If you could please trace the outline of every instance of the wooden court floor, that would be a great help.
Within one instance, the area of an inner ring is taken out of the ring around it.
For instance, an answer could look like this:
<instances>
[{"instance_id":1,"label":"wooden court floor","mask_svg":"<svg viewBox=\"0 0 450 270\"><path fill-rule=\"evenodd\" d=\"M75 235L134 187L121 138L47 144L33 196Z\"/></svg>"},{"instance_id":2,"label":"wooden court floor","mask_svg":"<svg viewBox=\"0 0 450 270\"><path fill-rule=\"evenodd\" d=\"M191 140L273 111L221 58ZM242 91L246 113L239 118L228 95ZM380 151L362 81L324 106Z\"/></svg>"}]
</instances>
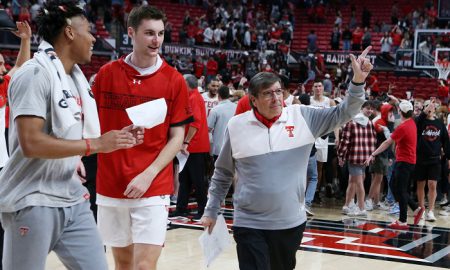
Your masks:
<instances>
[{"instance_id":1,"label":"wooden court floor","mask_svg":"<svg viewBox=\"0 0 450 270\"><path fill-rule=\"evenodd\" d=\"M314 208L315 216L309 219L302 243L302 245L297 254L297 269L330 270L334 269L357 270L416 270L441 269L450 268L450 217L438 216L436 222L421 222L419 226L410 228L408 232L394 231L386 228L387 223L394 220L395 216L389 216L384 210L371 211L367 219L351 219L340 214L340 208L327 206ZM158 264L158 270L201 270L205 269L218 270L239 270L234 246L225 251L209 268L205 268L198 239L202 231L196 223L181 221L174 221L167 234L167 240ZM66 269L57 258L53 252L48 257L46 270L59 270ZM111 252L108 248L107 255L110 269L115 269Z\"/></svg>"}]
</instances>

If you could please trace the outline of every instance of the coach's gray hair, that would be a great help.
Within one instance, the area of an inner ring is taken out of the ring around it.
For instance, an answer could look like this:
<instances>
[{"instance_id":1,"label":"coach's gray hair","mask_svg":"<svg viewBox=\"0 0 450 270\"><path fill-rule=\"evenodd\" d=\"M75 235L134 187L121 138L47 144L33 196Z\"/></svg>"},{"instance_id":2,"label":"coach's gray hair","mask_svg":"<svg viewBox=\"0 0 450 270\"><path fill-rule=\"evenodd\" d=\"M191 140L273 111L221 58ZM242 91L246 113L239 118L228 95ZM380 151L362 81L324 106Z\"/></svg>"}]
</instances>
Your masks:
<instances>
[{"instance_id":1,"label":"coach's gray hair","mask_svg":"<svg viewBox=\"0 0 450 270\"><path fill-rule=\"evenodd\" d=\"M278 75L275 74L270 72L260 72L253 76L250 81L248 90L249 94L255 97L257 97L260 91L261 91L270 87L277 82L281 82L281 80Z\"/></svg>"},{"instance_id":2,"label":"coach's gray hair","mask_svg":"<svg viewBox=\"0 0 450 270\"><path fill-rule=\"evenodd\" d=\"M189 89L194 89L198 88L198 80L194 75L190 74L185 74L183 76Z\"/></svg>"}]
</instances>

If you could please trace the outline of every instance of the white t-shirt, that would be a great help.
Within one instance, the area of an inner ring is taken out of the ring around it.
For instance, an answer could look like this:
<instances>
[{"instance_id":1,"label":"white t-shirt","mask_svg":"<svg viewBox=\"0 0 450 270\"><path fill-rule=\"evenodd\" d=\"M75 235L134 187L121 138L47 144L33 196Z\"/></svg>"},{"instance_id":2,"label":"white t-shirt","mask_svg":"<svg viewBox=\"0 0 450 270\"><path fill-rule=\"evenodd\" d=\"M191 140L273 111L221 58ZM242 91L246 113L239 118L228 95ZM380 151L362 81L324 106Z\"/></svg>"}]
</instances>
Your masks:
<instances>
[{"instance_id":1,"label":"white t-shirt","mask_svg":"<svg viewBox=\"0 0 450 270\"><path fill-rule=\"evenodd\" d=\"M212 98L209 96L209 92L206 92L202 94L202 98L203 97L205 103L205 107L207 115L208 116L212 108L213 108L219 103L218 96L218 95Z\"/></svg>"}]
</instances>

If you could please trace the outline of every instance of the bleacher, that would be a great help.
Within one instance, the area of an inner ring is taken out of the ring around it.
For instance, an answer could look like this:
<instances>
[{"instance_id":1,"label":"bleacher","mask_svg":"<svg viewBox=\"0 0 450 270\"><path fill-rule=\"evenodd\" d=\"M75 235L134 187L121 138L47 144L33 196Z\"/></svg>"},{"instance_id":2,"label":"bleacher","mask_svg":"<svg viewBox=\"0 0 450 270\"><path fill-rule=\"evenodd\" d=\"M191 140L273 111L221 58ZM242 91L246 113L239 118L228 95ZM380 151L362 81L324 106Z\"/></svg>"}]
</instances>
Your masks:
<instances>
[{"instance_id":1,"label":"bleacher","mask_svg":"<svg viewBox=\"0 0 450 270\"><path fill-rule=\"evenodd\" d=\"M308 22L307 9L297 9L295 13L296 22L295 23L294 38L291 49L295 51L304 51L307 47L307 36L311 30L315 30L318 38L317 41L318 48L322 51L331 50L330 37L333 29L336 16L336 10L332 9L326 9L326 21L322 24ZM362 0L354 3L356 10L356 18L359 24L361 24L362 9L365 5L372 14L371 26L377 20L390 24L391 20L390 16L393 1L389 0L379 0L375 1L369 0ZM377 33L371 30L373 51L376 53L380 52L380 41L383 36L383 33ZM341 8L343 26L348 25L351 15L351 9L352 3L350 3ZM424 6L424 0L412 0L402 4L399 10L407 9ZM341 44L340 48L342 48L342 40Z\"/></svg>"}]
</instances>

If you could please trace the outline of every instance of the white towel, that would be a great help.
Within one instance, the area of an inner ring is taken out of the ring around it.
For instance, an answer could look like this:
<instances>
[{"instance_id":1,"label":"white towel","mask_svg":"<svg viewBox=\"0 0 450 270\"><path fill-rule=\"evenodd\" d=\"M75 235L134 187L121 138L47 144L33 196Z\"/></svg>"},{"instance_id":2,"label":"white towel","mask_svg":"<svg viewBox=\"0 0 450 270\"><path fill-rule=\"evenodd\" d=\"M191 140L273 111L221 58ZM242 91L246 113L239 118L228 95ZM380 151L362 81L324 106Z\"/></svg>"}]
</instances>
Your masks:
<instances>
[{"instance_id":1,"label":"white towel","mask_svg":"<svg viewBox=\"0 0 450 270\"><path fill-rule=\"evenodd\" d=\"M72 76L81 98L82 109L79 108L69 86L63 64L56 54L52 45L45 41L42 41L38 48L38 52L34 53L34 57L39 64L49 71L51 77L51 94L52 102L51 106L52 116L52 130L56 137L60 138L67 129L80 121L84 120L83 125L83 138L96 138L100 136L100 128L96 104L89 84L78 65L74 65L72 72ZM81 118L83 114L84 119Z\"/></svg>"}]
</instances>

